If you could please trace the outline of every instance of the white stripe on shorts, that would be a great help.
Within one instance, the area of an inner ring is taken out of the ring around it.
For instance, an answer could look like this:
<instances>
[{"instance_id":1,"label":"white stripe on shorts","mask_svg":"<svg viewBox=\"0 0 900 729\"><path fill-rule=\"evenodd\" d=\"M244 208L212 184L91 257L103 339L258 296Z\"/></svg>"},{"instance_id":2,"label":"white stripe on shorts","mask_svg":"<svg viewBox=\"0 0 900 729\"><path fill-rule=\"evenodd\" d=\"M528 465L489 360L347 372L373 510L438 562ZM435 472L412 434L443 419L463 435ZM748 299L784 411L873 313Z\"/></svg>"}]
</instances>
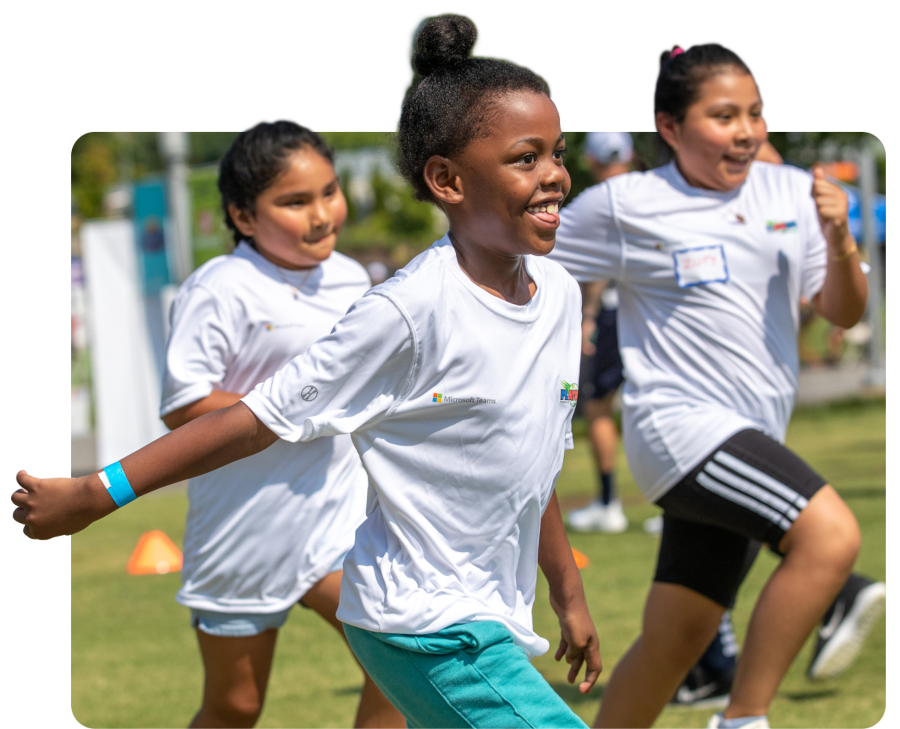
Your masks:
<instances>
[{"instance_id":1,"label":"white stripe on shorts","mask_svg":"<svg viewBox=\"0 0 900 729\"><path fill-rule=\"evenodd\" d=\"M702 471L695 477L698 483L709 490L760 515L781 528L786 532L793 525L785 517L773 509L755 500L720 483Z\"/></svg>"},{"instance_id":2,"label":"white stripe on shorts","mask_svg":"<svg viewBox=\"0 0 900 729\"><path fill-rule=\"evenodd\" d=\"M716 451L714 459L771 490L801 510L807 506L808 500L792 489L763 472L747 464L730 454L723 451Z\"/></svg>"},{"instance_id":3,"label":"white stripe on shorts","mask_svg":"<svg viewBox=\"0 0 900 729\"><path fill-rule=\"evenodd\" d=\"M743 492L772 507L784 514L792 521L800 514L793 506L769 491L757 486L710 461L704 468L710 475L738 490Z\"/></svg>"}]
</instances>

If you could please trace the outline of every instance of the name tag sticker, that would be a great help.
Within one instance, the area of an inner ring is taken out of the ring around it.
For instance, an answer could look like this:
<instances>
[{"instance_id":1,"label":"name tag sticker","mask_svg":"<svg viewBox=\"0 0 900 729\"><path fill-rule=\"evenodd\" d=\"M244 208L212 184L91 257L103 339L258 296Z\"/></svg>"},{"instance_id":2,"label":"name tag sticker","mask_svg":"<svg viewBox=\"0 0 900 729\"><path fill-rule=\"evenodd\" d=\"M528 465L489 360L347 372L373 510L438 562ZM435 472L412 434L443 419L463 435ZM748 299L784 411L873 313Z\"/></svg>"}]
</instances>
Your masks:
<instances>
[{"instance_id":1,"label":"name tag sticker","mask_svg":"<svg viewBox=\"0 0 900 729\"><path fill-rule=\"evenodd\" d=\"M679 250L672 253L674 259L676 280L679 287L684 288L700 285L719 282L727 282L729 278L728 270L723 245L714 245L710 246Z\"/></svg>"}]
</instances>

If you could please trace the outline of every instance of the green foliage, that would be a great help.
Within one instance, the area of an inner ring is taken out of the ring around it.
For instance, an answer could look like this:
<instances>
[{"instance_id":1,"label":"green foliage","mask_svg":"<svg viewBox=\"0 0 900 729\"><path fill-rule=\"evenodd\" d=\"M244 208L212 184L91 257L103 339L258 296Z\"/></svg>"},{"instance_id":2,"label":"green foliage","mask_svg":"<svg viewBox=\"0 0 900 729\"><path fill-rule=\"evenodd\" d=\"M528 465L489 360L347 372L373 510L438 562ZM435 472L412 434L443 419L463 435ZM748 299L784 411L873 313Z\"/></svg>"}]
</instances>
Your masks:
<instances>
[{"instance_id":1,"label":"green foliage","mask_svg":"<svg viewBox=\"0 0 900 729\"><path fill-rule=\"evenodd\" d=\"M334 150L347 150L374 147L384 147L393 150L392 134L387 132L318 132Z\"/></svg>"},{"instance_id":2,"label":"green foliage","mask_svg":"<svg viewBox=\"0 0 900 729\"><path fill-rule=\"evenodd\" d=\"M446 231L446 222L433 205L414 200L408 186L395 180L385 179L377 170L370 181L374 202L369 210L363 211L352 201L352 196L347 195L350 209L348 220L339 236L338 249L347 252L362 252L374 249L381 249L394 252L394 264L404 265L411 257L431 244ZM349 174L345 172L342 176L342 184L346 192L350 186Z\"/></svg>"},{"instance_id":3,"label":"green foliage","mask_svg":"<svg viewBox=\"0 0 900 729\"><path fill-rule=\"evenodd\" d=\"M79 138L73 146L71 163L72 191L72 204L82 217L89 218L99 217L102 213L103 197L108 186L119 178L114 149L116 144L108 138L112 135L98 133L85 135Z\"/></svg>"}]
</instances>

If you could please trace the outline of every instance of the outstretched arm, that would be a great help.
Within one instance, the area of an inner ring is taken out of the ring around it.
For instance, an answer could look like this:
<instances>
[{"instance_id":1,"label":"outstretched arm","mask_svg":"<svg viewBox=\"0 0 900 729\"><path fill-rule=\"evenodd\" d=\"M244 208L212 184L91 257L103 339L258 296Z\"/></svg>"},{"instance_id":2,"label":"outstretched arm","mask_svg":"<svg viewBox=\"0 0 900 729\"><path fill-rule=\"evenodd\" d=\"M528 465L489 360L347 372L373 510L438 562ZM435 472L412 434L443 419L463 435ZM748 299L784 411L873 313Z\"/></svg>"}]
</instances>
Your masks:
<instances>
[{"instance_id":1,"label":"outstretched arm","mask_svg":"<svg viewBox=\"0 0 900 729\"><path fill-rule=\"evenodd\" d=\"M239 402L232 406L206 414L188 423L121 460L121 466L135 494L139 496L173 483L209 472L227 464L262 451L277 440L277 436L262 423L244 403ZM21 471L16 476L20 488L11 496L16 508L12 517L23 525L26 536L36 539L45 539L77 532L116 509L116 505L97 473L85 477L40 479Z\"/></svg>"},{"instance_id":2,"label":"outstretched arm","mask_svg":"<svg viewBox=\"0 0 900 729\"><path fill-rule=\"evenodd\" d=\"M578 686L581 693L588 693L595 683L602 669L597 633L587 607L580 574L576 565L565 531L556 494L554 493L542 518L538 560L550 588L550 602L559 619L561 632L561 640L555 655L557 662L565 655L570 667L568 678L569 683L574 683L583 664L586 664L585 680Z\"/></svg>"}]
</instances>

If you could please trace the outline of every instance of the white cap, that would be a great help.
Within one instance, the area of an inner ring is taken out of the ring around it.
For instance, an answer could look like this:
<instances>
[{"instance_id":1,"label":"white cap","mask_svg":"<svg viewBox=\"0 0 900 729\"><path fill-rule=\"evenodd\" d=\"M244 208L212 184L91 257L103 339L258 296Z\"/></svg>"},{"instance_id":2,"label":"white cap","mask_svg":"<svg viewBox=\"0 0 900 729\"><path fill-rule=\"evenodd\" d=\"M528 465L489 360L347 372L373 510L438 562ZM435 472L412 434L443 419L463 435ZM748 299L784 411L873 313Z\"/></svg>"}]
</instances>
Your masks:
<instances>
[{"instance_id":1,"label":"white cap","mask_svg":"<svg viewBox=\"0 0 900 729\"><path fill-rule=\"evenodd\" d=\"M633 142L630 134L626 132L611 132L607 133L597 132L587 133L585 144L585 153L599 163L604 164L627 163L631 161L633 156Z\"/></svg>"}]
</instances>

